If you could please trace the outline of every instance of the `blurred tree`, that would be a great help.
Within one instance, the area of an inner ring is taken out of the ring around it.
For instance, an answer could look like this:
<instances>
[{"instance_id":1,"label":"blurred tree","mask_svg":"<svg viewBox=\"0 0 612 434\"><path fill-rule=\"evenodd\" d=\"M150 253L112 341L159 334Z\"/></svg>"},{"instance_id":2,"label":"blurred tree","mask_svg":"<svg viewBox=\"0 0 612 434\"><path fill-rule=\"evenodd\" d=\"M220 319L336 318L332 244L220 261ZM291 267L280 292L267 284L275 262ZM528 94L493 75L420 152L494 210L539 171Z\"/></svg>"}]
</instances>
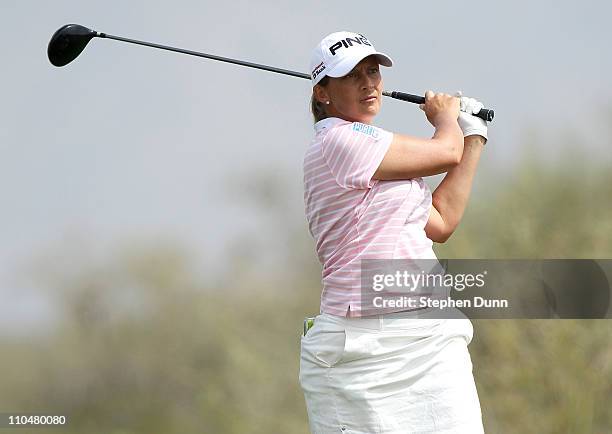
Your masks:
<instances>
[{"instance_id":1,"label":"blurred tree","mask_svg":"<svg viewBox=\"0 0 612 434\"><path fill-rule=\"evenodd\" d=\"M301 210L287 213L288 191L265 187L282 185L282 180L254 182L249 176L248 196L263 207L259 224L263 237L247 237L251 253L237 239L230 274L204 282L195 277L189 249L171 243L125 244L106 260L94 259L69 246L38 259L31 271L55 298L60 311L58 324L46 334L25 339L3 338L0 383L0 406L8 411L42 411L70 416L70 427L48 432L133 434L172 433L308 433L305 404L298 382L301 323L303 316L319 312L320 270ZM474 320L475 336L470 348L487 433L612 433L612 414L607 410L612 396L612 329L605 320L560 321ZM475 182L497 183L496 191L473 197L462 224L447 244L436 246L439 258L493 258L612 257L611 201L612 177L609 172L584 163L569 162L554 167L528 153L512 179L479 179ZM270 251L272 263L254 252Z\"/></svg>"}]
</instances>

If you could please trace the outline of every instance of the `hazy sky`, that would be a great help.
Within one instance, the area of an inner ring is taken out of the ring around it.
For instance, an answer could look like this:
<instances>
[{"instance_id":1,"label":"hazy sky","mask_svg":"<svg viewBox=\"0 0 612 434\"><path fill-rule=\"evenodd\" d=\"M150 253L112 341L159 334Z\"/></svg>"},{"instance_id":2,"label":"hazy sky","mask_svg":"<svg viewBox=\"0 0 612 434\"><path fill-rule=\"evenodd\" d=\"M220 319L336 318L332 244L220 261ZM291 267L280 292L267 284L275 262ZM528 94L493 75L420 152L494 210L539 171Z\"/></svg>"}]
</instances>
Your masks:
<instances>
[{"instance_id":1,"label":"hazy sky","mask_svg":"<svg viewBox=\"0 0 612 434\"><path fill-rule=\"evenodd\" d=\"M422 94L427 88L451 93L458 89L497 110L481 165L483 171L508 170L527 130L536 129L546 137L562 139L567 130L577 131L578 146L596 159L608 158L611 151L598 142L598 133L609 130L612 65L609 3L601 1L425 2L308 2L106 1L102 2L1 0L0 19L3 36L0 103L0 195L2 199L0 259L0 293L18 297L24 280L14 277L30 258L70 238L81 237L102 252L128 237L140 239L175 238L195 248L203 264L223 256L218 253L236 233L256 233L261 222L253 216L253 205L236 191L253 176L280 174L292 199L287 212L298 219L303 214L301 167L303 153L313 133L308 106L310 88L309 81L107 40L94 40L75 62L61 69L49 65L45 49L52 33L64 23L78 23L104 32L307 72L310 53L320 38L333 31L350 30L365 34L379 50L391 55L396 66L382 70L386 89ZM392 131L429 137L433 131L416 105L386 99L376 124ZM555 155L555 148L541 150Z\"/></svg>"}]
</instances>

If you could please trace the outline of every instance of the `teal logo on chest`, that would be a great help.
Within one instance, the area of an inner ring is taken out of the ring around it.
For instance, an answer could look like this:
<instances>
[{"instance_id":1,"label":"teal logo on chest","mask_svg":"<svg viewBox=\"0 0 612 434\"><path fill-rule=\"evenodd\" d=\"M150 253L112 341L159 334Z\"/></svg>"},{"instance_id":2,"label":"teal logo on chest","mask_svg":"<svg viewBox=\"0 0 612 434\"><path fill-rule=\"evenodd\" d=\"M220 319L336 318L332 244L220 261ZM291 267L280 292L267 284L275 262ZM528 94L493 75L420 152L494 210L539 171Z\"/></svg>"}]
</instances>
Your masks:
<instances>
[{"instance_id":1,"label":"teal logo on chest","mask_svg":"<svg viewBox=\"0 0 612 434\"><path fill-rule=\"evenodd\" d=\"M363 124L363 123L362 123L357 122L353 123L353 131L355 131L372 137L376 139L379 135L379 131L377 128L370 125Z\"/></svg>"}]
</instances>

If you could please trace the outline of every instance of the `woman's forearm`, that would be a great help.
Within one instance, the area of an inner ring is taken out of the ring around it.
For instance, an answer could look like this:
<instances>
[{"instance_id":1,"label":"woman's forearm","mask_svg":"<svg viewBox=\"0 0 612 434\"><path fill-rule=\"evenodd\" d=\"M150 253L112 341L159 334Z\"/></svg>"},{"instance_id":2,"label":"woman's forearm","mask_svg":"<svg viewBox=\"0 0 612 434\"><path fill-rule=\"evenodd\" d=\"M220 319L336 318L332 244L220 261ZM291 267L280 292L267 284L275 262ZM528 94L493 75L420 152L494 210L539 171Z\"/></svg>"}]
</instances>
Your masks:
<instances>
[{"instance_id":1,"label":"woman's forearm","mask_svg":"<svg viewBox=\"0 0 612 434\"><path fill-rule=\"evenodd\" d=\"M463 155L459 164L447 172L443 180L435 190L432 195L433 206L437 209L445 223L446 229L449 233L453 232L459 223L462 217L470 195L473 180L481 153L485 142L484 138L480 136L475 135L466 137L464 141Z\"/></svg>"}]
</instances>

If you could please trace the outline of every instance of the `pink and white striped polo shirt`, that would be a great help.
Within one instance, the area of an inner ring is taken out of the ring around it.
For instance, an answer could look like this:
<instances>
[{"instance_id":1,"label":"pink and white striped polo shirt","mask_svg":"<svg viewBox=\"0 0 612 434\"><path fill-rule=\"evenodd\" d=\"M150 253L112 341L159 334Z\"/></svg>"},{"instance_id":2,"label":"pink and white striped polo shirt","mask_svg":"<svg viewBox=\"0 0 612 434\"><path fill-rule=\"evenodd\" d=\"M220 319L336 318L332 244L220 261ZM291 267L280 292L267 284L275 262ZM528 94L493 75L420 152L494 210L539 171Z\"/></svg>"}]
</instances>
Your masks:
<instances>
[{"instance_id":1,"label":"pink and white striped polo shirt","mask_svg":"<svg viewBox=\"0 0 612 434\"><path fill-rule=\"evenodd\" d=\"M315 135L306 152L304 159L304 190L305 210L310 232L316 243L316 251L323 268L322 277L321 313L355 317L360 316L361 259L436 259L431 240L426 237L424 229L428 219L432 200L431 191L421 178L392 181L372 180L373 176L384 157L393 137L392 133L376 127L356 122L349 122L339 118L328 118L315 123Z\"/></svg>"}]
</instances>

